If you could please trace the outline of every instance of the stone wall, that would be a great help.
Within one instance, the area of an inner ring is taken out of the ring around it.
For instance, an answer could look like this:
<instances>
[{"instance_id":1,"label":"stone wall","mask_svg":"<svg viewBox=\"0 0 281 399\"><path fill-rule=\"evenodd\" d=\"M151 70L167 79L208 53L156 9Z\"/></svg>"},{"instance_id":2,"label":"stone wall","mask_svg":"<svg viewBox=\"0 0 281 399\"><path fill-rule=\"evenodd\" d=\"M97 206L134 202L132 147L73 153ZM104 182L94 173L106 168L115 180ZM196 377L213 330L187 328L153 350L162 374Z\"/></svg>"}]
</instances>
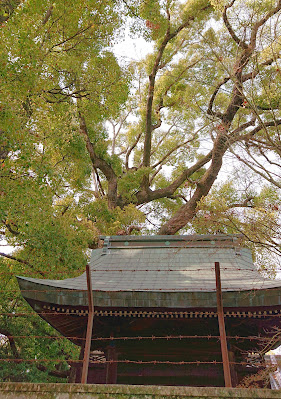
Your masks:
<instances>
[{"instance_id":1,"label":"stone wall","mask_svg":"<svg viewBox=\"0 0 281 399\"><path fill-rule=\"evenodd\" d=\"M265 399L281 398L281 391L274 391L266 389L242 389L205 387L207 388L189 387L148 386L120 385L92 385L70 384L40 384L18 383L0 383L0 399L115 399L208 399L222 399L229 398L250 399L254 398Z\"/></svg>"}]
</instances>

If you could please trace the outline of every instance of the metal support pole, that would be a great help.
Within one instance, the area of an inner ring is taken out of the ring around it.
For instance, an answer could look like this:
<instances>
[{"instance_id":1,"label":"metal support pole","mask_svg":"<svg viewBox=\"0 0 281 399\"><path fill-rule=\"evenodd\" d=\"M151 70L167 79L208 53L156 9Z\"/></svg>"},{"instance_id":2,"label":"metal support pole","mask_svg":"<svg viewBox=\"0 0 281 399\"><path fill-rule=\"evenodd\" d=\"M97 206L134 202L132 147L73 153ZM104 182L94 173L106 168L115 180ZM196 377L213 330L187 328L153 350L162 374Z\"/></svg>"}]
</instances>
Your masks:
<instances>
[{"instance_id":1,"label":"metal support pole","mask_svg":"<svg viewBox=\"0 0 281 399\"><path fill-rule=\"evenodd\" d=\"M232 387L230 368L228 353L226 335L225 327L223 310L222 295L221 287L220 270L220 266L219 262L215 262L216 285L217 305L218 320L219 324L220 339L222 356L224 376L225 383L225 387Z\"/></svg>"},{"instance_id":2,"label":"metal support pole","mask_svg":"<svg viewBox=\"0 0 281 399\"><path fill-rule=\"evenodd\" d=\"M87 382L89 363L90 352L91 346L92 330L93 326L94 310L93 299L92 284L91 279L90 268L88 264L86 266L87 285L88 299L88 318L87 329L85 347L83 361L83 365L81 381L82 384L86 384Z\"/></svg>"}]
</instances>

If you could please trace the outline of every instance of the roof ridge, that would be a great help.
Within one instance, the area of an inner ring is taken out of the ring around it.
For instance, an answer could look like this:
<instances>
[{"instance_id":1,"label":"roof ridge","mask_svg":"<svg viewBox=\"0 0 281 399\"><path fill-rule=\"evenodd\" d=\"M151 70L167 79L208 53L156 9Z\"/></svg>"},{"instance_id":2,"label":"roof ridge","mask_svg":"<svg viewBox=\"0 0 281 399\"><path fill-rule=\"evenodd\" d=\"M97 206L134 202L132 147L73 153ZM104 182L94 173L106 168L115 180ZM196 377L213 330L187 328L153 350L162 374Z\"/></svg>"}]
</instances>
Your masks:
<instances>
[{"instance_id":1,"label":"roof ridge","mask_svg":"<svg viewBox=\"0 0 281 399\"><path fill-rule=\"evenodd\" d=\"M140 236L126 235L100 236L100 239L107 242L118 241L136 241L140 242L145 241L143 242L160 241L218 241L236 241L242 238L244 236L241 234L208 234L204 235L193 234L189 235L144 235Z\"/></svg>"}]
</instances>

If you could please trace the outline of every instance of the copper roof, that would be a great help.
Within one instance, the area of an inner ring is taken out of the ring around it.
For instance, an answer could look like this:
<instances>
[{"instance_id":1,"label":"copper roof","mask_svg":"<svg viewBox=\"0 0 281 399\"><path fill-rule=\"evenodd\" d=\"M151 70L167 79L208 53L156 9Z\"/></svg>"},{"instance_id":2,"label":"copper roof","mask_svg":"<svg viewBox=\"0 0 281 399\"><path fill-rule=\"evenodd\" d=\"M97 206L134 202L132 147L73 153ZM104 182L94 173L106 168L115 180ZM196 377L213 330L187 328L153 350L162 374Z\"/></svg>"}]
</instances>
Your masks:
<instances>
[{"instance_id":1,"label":"copper roof","mask_svg":"<svg viewBox=\"0 0 281 399\"><path fill-rule=\"evenodd\" d=\"M124 236L102 237L104 244L103 248L93 250L90 262L94 300L96 306L114 307L167 307L172 308L209 307L216 306L214 262L220 262L224 306L237 307L281 305L281 280L272 280L264 278L257 270L253 263L250 250L240 246L240 236L223 235L191 236ZM18 277L20 287L24 290L23 297L64 305L82 306L87 304L87 286L85 273L78 277L62 280L53 280Z\"/></svg>"}]
</instances>

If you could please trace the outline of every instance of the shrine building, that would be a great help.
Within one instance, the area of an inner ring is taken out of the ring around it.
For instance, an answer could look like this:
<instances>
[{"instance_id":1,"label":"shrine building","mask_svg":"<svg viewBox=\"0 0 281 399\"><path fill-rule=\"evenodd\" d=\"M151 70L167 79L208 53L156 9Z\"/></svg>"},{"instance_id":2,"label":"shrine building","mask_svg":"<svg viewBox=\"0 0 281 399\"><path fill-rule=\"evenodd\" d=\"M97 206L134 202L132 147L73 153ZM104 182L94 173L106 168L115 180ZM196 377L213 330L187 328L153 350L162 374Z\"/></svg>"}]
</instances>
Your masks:
<instances>
[{"instance_id":1,"label":"shrine building","mask_svg":"<svg viewBox=\"0 0 281 399\"><path fill-rule=\"evenodd\" d=\"M90 262L94 309L94 321L92 334L90 366L88 377L88 383L100 383L201 386L224 386L224 381L217 311L215 262L219 262L220 268L225 326L230 364L232 385L236 386L244 377L257 372L260 364L251 360L250 353L267 351L279 345L271 340L275 327L280 327L281 307L281 281L264 278L257 270L253 263L251 251L241 245L241 237L237 235L219 235L148 236L122 236L100 237L104 247L93 250ZM38 314L64 336L83 348L87 328L88 302L86 272L79 277L57 280L17 277L23 297ZM76 381L80 382L81 362L76 365Z\"/></svg>"}]
</instances>

